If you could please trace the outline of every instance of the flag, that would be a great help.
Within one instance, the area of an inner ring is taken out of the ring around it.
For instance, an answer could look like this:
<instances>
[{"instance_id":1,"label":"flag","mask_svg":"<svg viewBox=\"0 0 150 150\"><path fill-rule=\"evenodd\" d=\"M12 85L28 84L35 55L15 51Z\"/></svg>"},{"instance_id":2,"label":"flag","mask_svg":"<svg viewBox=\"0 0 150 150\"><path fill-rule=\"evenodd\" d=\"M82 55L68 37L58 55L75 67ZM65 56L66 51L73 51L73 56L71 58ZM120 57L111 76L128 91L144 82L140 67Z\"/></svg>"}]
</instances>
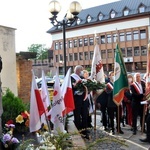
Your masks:
<instances>
[{"instance_id":1,"label":"flag","mask_svg":"<svg viewBox=\"0 0 150 150\"><path fill-rule=\"evenodd\" d=\"M74 110L75 108L73 96L72 90L71 79L70 75L71 73L71 69L70 67L67 73L65 78L61 87L61 91L64 101L65 106L65 110L63 111L63 115L65 115Z\"/></svg>"},{"instance_id":2,"label":"flag","mask_svg":"<svg viewBox=\"0 0 150 150\"><path fill-rule=\"evenodd\" d=\"M62 113L65 109L64 101L62 95L60 85L59 76L58 78L58 74L56 71L56 76L54 86L53 99L52 106L49 112L49 113L51 116L51 121L54 125L54 132L58 133L57 132L58 130L62 132L64 132L64 128L63 119Z\"/></svg>"},{"instance_id":3,"label":"flag","mask_svg":"<svg viewBox=\"0 0 150 150\"><path fill-rule=\"evenodd\" d=\"M116 46L115 57L114 72L114 82L113 97L113 101L117 104L115 105L120 105L120 104L123 99L124 95L124 91L127 87L128 89L128 81L127 74L125 66L122 55L121 51L117 42Z\"/></svg>"},{"instance_id":4,"label":"flag","mask_svg":"<svg viewBox=\"0 0 150 150\"><path fill-rule=\"evenodd\" d=\"M147 64L146 77L146 93L145 91L146 95L146 99L149 100L150 100L150 42L148 45L147 58Z\"/></svg>"},{"instance_id":5,"label":"flag","mask_svg":"<svg viewBox=\"0 0 150 150\"><path fill-rule=\"evenodd\" d=\"M45 74L43 70L42 71L42 81L41 92L41 96L45 110L46 110L47 113L48 110L49 105L50 107L50 103L49 94L46 81L45 78Z\"/></svg>"},{"instance_id":6,"label":"flag","mask_svg":"<svg viewBox=\"0 0 150 150\"><path fill-rule=\"evenodd\" d=\"M42 71L42 79L41 92L41 96L45 111L46 115L48 112L48 107L50 106L50 102L48 90L47 85L45 78L45 74L43 70ZM44 113L41 117L41 122L45 124L47 124L46 117Z\"/></svg>"},{"instance_id":7,"label":"flag","mask_svg":"<svg viewBox=\"0 0 150 150\"><path fill-rule=\"evenodd\" d=\"M39 130L41 128L41 124L40 117L45 111L41 97L40 93L37 87L37 84L36 84L34 72L32 70L32 79L31 90L30 105L30 122L29 124L30 132L33 132Z\"/></svg>"},{"instance_id":8,"label":"flag","mask_svg":"<svg viewBox=\"0 0 150 150\"><path fill-rule=\"evenodd\" d=\"M103 67L101 56L99 48L99 45L96 43L94 50L94 53L92 61L91 72L91 79L95 78L96 80L102 83L106 82L105 81L105 79Z\"/></svg>"}]
</instances>

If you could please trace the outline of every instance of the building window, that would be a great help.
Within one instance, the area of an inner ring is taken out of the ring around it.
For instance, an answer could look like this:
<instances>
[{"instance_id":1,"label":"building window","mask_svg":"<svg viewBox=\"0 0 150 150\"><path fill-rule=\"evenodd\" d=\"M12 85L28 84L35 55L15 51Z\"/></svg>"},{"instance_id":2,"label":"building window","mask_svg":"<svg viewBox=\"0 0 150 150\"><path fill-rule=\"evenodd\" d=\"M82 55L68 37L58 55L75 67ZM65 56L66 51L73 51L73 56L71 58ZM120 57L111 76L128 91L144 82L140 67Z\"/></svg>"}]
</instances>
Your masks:
<instances>
[{"instance_id":1,"label":"building window","mask_svg":"<svg viewBox=\"0 0 150 150\"><path fill-rule=\"evenodd\" d=\"M77 25L79 25L81 21L79 17L77 20Z\"/></svg>"},{"instance_id":2,"label":"building window","mask_svg":"<svg viewBox=\"0 0 150 150\"><path fill-rule=\"evenodd\" d=\"M146 39L146 30L140 30L140 39Z\"/></svg>"},{"instance_id":3,"label":"building window","mask_svg":"<svg viewBox=\"0 0 150 150\"><path fill-rule=\"evenodd\" d=\"M82 47L82 43L83 45L82 40L83 39L79 39L78 41L79 43L79 47Z\"/></svg>"},{"instance_id":4,"label":"building window","mask_svg":"<svg viewBox=\"0 0 150 150\"><path fill-rule=\"evenodd\" d=\"M55 50L58 50L59 49L59 45L56 41L55 46Z\"/></svg>"},{"instance_id":5,"label":"building window","mask_svg":"<svg viewBox=\"0 0 150 150\"><path fill-rule=\"evenodd\" d=\"M88 52L84 52L84 56L85 60L89 60L88 56Z\"/></svg>"},{"instance_id":6,"label":"building window","mask_svg":"<svg viewBox=\"0 0 150 150\"><path fill-rule=\"evenodd\" d=\"M139 13L141 13L145 12L145 6L141 5L139 8Z\"/></svg>"},{"instance_id":7,"label":"building window","mask_svg":"<svg viewBox=\"0 0 150 150\"><path fill-rule=\"evenodd\" d=\"M107 43L111 43L112 42L111 35L107 35Z\"/></svg>"},{"instance_id":8,"label":"building window","mask_svg":"<svg viewBox=\"0 0 150 150\"><path fill-rule=\"evenodd\" d=\"M143 56L147 55L147 50L146 46L141 46L141 55Z\"/></svg>"},{"instance_id":9,"label":"building window","mask_svg":"<svg viewBox=\"0 0 150 150\"><path fill-rule=\"evenodd\" d=\"M83 60L83 53L81 51L79 54L79 60Z\"/></svg>"},{"instance_id":10,"label":"building window","mask_svg":"<svg viewBox=\"0 0 150 150\"><path fill-rule=\"evenodd\" d=\"M69 43L69 48L72 48L72 41L67 42Z\"/></svg>"},{"instance_id":11,"label":"building window","mask_svg":"<svg viewBox=\"0 0 150 150\"><path fill-rule=\"evenodd\" d=\"M140 62L136 62L135 65L135 69L137 70L141 70L142 66L141 68L141 63Z\"/></svg>"},{"instance_id":12,"label":"building window","mask_svg":"<svg viewBox=\"0 0 150 150\"><path fill-rule=\"evenodd\" d=\"M56 55L56 62L59 62L58 55Z\"/></svg>"},{"instance_id":13,"label":"building window","mask_svg":"<svg viewBox=\"0 0 150 150\"><path fill-rule=\"evenodd\" d=\"M62 42L59 43L59 48L62 49L63 49L62 44Z\"/></svg>"},{"instance_id":14,"label":"building window","mask_svg":"<svg viewBox=\"0 0 150 150\"><path fill-rule=\"evenodd\" d=\"M116 34L113 34L113 42L116 42Z\"/></svg>"},{"instance_id":15,"label":"building window","mask_svg":"<svg viewBox=\"0 0 150 150\"><path fill-rule=\"evenodd\" d=\"M134 40L138 40L139 39L139 35L138 31L133 31L133 38Z\"/></svg>"},{"instance_id":16,"label":"building window","mask_svg":"<svg viewBox=\"0 0 150 150\"><path fill-rule=\"evenodd\" d=\"M101 44L105 44L105 35L102 35L101 38Z\"/></svg>"},{"instance_id":17,"label":"building window","mask_svg":"<svg viewBox=\"0 0 150 150\"><path fill-rule=\"evenodd\" d=\"M59 61L63 61L63 57L61 53L59 56Z\"/></svg>"},{"instance_id":18,"label":"building window","mask_svg":"<svg viewBox=\"0 0 150 150\"><path fill-rule=\"evenodd\" d=\"M126 32L126 40L128 41L132 40L131 32Z\"/></svg>"},{"instance_id":19,"label":"building window","mask_svg":"<svg viewBox=\"0 0 150 150\"><path fill-rule=\"evenodd\" d=\"M141 66L142 70L146 70L147 64L147 62L141 62Z\"/></svg>"},{"instance_id":20,"label":"building window","mask_svg":"<svg viewBox=\"0 0 150 150\"><path fill-rule=\"evenodd\" d=\"M91 22L91 16L89 16L88 15L87 20L88 23Z\"/></svg>"},{"instance_id":21,"label":"building window","mask_svg":"<svg viewBox=\"0 0 150 150\"><path fill-rule=\"evenodd\" d=\"M109 58L113 58L113 54L111 49L108 49L107 52L107 57Z\"/></svg>"},{"instance_id":22,"label":"building window","mask_svg":"<svg viewBox=\"0 0 150 150\"><path fill-rule=\"evenodd\" d=\"M93 56L94 52L92 51L90 51L90 60L94 59L93 58Z\"/></svg>"},{"instance_id":23,"label":"building window","mask_svg":"<svg viewBox=\"0 0 150 150\"><path fill-rule=\"evenodd\" d=\"M77 47L77 40L75 38L74 43L74 47Z\"/></svg>"},{"instance_id":24,"label":"building window","mask_svg":"<svg viewBox=\"0 0 150 150\"><path fill-rule=\"evenodd\" d=\"M140 52L139 47L134 47L134 56L140 56Z\"/></svg>"},{"instance_id":25,"label":"building window","mask_svg":"<svg viewBox=\"0 0 150 150\"><path fill-rule=\"evenodd\" d=\"M92 45L94 44L94 40L91 36L89 39L89 44Z\"/></svg>"},{"instance_id":26,"label":"building window","mask_svg":"<svg viewBox=\"0 0 150 150\"><path fill-rule=\"evenodd\" d=\"M69 60L72 61L73 61L73 54L71 52L69 55Z\"/></svg>"},{"instance_id":27,"label":"building window","mask_svg":"<svg viewBox=\"0 0 150 150\"><path fill-rule=\"evenodd\" d=\"M101 12L98 17L100 21L103 19L103 14Z\"/></svg>"},{"instance_id":28,"label":"building window","mask_svg":"<svg viewBox=\"0 0 150 150\"><path fill-rule=\"evenodd\" d=\"M101 55L102 59L106 59L106 50L101 50Z\"/></svg>"},{"instance_id":29,"label":"building window","mask_svg":"<svg viewBox=\"0 0 150 150\"><path fill-rule=\"evenodd\" d=\"M84 38L84 46L88 46L88 39L86 38Z\"/></svg>"},{"instance_id":30,"label":"building window","mask_svg":"<svg viewBox=\"0 0 150 150\"><path fill-rule=\"evenodd\" d=\"M125 34L124 33L120 33L120 41L125 41Z\"/></svg>"},{"instance_id":31,"label":"building window","mask_svg":"<svg viewBox=\"0 0 150 150\"><path fill-rule=\"evenodd\" d=\"M78 53L74 53L74 61L77 61L78 59Z\"/></svg>"},{"instance_id":32,"label":"building window","mask_svg":"<svg viewBox=\"0 0 150 150\"><path fill-rule=\"evenodd\" d=\"M127 50L127 57L131 57L132 55L132 47L128 47Z\"/></svg>"},{"instance_id":33,"label":"building window","mask_svg":"<svg viewBox=\"0 0 150 150\"><path fill-rule=\"evenodd\" d=\"M126 16L129 14L129 9L125 8L127 9L124 9L123 13L125 17Z\"/></svg>"},{"instance_id":34,"label":"building window","mask_svg":"<svg viewBox=\"0 0 150 150\"><path fill-rule=\"evenodd\" d=\"M110 17L113 18L114 18L116 14L114 10L112 10L110 14Z\"/></svg>"},{"instance_id":35,"label":"building window","mask_svg":"<svg viewBox=\"0 0 150 150\"><path fill-rule=\"evenodd\" d=\"M122 56L125 57L126 57L126 55L125 48L121 48Z\"/></svg>"}]
</instances>

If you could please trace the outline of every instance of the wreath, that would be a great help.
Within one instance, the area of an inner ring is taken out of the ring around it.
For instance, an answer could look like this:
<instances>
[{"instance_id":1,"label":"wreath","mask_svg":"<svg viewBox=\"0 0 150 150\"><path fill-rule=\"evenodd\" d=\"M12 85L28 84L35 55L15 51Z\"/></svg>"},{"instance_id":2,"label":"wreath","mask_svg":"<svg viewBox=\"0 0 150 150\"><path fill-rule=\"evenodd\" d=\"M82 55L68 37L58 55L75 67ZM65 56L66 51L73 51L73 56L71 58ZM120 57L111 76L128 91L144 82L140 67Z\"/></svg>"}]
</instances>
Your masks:
<instances>
[{"instance_id":1,"label":"wreath","mask_svg":"<svg viewBox=\"0 0 150 150\"><path fill-rule=\"evenodd\" d=\"M85 79L81 79L83 80L79 80L79 81L75 83L75 87L78 91L83 92L86 90L87 87L88 92L95 91L102 89L104 89L106 87L105 83L101 83L95 80Z\"/></svg>"}]
</instances>

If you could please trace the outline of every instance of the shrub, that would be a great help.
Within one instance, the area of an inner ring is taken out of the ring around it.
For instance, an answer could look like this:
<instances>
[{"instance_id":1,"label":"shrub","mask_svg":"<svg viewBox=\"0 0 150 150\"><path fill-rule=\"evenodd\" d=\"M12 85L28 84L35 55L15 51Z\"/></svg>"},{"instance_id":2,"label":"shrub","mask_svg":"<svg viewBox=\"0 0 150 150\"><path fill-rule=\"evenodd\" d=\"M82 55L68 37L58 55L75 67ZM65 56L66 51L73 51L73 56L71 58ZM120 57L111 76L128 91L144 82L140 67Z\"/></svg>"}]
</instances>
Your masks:
<instances>
[{"instance_id":1,"label":"shrub","mask_svg":"<svg viewBox=\"0 0 150 150\"><path fill-rule=\"evenodd\" d=\"M23 113L26 109L26 104L24 104L22 100L14 95L9 89L7 89L5 95L2 96L3 111L2 118L2 125L4 128L4 124L5 125L7 121L12 120L15 122L16 115L17 117L22 111Z\"/></svg>"}]
</instances>

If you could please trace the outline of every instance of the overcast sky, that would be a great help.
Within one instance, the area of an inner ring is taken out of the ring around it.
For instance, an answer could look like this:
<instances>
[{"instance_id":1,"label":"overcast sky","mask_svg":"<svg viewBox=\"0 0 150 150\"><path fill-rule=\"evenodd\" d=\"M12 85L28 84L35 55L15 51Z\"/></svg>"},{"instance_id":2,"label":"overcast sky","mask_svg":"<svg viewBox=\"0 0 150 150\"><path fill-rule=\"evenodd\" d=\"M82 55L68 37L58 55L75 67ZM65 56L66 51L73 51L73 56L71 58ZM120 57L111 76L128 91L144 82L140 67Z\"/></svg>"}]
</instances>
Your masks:
<instances>
[{"instance_id":1,"label":"overcast sky","mask_svg":"<svg viewBox=\"0 0 150 150\"><path fill-rule=\"evenodd\" d=\"M51 0L0 0L0 25L11 27L16 29L15 34L16 32L16 52L23 51L27 51L27 48L32 44L45 44L47 48L52 46L51 45L51 35L45 32L52 27L52 26L48 18L49 18L49 11L48 7ZM95 6L112 2L116 1L118 0L77 0L81 5L83 9ZM69 4L74 0L57 0L61 3L63 13L60 14L62 14L66 12L69 7ZM61 15L59 15L59 18L61 19L64 17Z\"/></svg>"}]
</instances>

